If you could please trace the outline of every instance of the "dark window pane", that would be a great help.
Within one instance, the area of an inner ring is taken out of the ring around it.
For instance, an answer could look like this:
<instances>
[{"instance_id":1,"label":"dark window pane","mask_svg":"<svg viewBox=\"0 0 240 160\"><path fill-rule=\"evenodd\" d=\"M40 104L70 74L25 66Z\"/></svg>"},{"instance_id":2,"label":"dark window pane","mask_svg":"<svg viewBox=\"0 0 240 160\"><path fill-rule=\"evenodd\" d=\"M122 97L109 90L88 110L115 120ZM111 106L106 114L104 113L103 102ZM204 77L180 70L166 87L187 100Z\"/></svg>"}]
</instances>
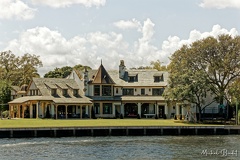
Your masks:
<instances>
[{"instance_id":1,"label":"dark window pane","mask_svg":"<svg viewBox=\"0 0 240 160\"><path fill-rule=\"evenodd\" d=\"M102 89L102 96L111 96L111 86L104 86L103 84Z\"/></svg>"},{"instance_id":2,"label":"dark window pane","mask_svg":"<svg viewBox=\"0 0 240 160\"><path fill-rule=\"evenodd\" d=\"M94 96L100 96L100 85L94 85Z\"/></svg>"}]
</instances>

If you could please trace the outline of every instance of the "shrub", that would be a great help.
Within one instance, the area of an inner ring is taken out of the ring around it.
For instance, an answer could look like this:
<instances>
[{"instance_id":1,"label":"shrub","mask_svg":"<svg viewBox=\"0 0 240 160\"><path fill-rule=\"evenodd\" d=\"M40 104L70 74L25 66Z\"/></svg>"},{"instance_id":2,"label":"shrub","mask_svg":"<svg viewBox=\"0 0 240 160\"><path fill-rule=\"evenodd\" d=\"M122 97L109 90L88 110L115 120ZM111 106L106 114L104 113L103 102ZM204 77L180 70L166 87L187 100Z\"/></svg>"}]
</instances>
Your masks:
<instances>
[{"instance_id":1,"label":"shrub","mask_svg":"<svg viewBox=\"0 0 240 160\"><path fill-rule=\"evenodd\" d=\"M5 118L9 117L9 111L7 110L2 112L2 117Z\"/></svg>"}]
</instances>

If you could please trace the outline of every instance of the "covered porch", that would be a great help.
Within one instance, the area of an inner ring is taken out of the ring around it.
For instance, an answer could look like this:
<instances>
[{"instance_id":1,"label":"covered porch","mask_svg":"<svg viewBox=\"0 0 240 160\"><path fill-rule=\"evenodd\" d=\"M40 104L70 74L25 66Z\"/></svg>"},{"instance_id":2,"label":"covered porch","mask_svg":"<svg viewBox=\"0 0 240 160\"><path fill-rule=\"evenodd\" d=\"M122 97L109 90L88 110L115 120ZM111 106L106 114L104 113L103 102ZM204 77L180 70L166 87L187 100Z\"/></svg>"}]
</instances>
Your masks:
<instances>
[{"instance_id":1,"label":"covered porch","mask_svg":"<svg viewBox=\"0 0 240 160\"><path fill-rule=\"evenodd\" d=\"M91 110L92 104L88 99L72 98L54 98L47 96L46 97L42 96L28 96L24 97L18 98L10 102L9 103L9 113L12 119L13 118L49 118L60 119L79 118L79 119L86 118L91 118Z\"/></svg>"},{"instance_id":2,"label":"covered porch","mask_svg":"<svg viewBox=\"0 0 240 160\"><path fill-rule=\"evenodd\" d=\"M138 116L141 118L152 118L156 116L158 117L156 118L170 118L169 107L170 109L170 107L164 99L163 97L159 96L124 96L122 97L121 108L121 113L124 117L129 118L133 117L134 118Z\"/></svg>"}]
</instances>

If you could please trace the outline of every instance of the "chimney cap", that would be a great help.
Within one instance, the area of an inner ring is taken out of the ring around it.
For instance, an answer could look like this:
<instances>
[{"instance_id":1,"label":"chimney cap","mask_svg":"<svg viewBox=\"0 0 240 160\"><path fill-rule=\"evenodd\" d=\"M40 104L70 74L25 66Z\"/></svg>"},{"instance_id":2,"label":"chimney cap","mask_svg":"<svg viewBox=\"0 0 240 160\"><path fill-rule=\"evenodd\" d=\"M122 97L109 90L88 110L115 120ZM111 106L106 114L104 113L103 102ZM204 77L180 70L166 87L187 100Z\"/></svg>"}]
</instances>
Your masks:
<instances>
[{"instance_id":1,"label":"chimney cap","mask_svg":"<svg viewBox=\"0 0 240 160\"><path fill-rule=\"evenodd\" d=\"M120 60L120 66L126 66L124 64L124 60Z\"/></svg>"}]
</instances>

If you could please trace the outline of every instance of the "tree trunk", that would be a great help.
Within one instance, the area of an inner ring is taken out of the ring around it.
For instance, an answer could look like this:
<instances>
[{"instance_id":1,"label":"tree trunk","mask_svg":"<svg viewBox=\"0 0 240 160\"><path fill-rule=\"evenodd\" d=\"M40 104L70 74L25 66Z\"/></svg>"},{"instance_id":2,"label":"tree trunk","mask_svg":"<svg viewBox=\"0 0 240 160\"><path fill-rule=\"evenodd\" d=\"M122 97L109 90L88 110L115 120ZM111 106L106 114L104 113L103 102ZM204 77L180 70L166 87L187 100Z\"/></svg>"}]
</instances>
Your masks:
<instances>
[{"instance_id":1,"label":"tree trunk","mask_svg":"<svg viewBox=\"0 0 240 160\"><path fill-rule=\"evenodd\" d=\"M201 107L200 105L196 106L198 107L199 113L199 122L201 122L201 110L202 112Z\"/></svg>"}]
</instances>

